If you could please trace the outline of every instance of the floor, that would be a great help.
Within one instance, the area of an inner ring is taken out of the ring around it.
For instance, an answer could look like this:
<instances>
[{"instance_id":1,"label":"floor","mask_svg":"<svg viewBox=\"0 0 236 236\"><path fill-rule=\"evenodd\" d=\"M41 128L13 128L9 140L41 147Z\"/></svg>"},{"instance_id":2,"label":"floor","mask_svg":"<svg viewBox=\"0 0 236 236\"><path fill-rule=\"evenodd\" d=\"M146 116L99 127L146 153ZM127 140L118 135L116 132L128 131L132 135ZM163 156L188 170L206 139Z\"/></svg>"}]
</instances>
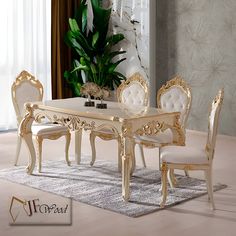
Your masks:
<instances>
[{"instance_id":1,"label":"floor","mask_svg":"<svg viewBox=\"0 0 236 236\"><path fill-rule=\"evenodd\" d=\"M191 236L198 235L230 236L236 235L236 173L235 169L236 165L236 137L231 137L219 135L217 141L217 147L215 152L214 169L214 183L221 182L229 186L225 189L214 193L216 206L216 210L212 211L206 195L201 197L170 208L137 218L132 218L105 210L90 206L77 202L73 202L73 222L71 226L9 226L9 215L8 211L10 198L14 193L29 194L37 196L45 196L49 198L51 194L17 184L11 183L0 179L0 235L7 236L19 235L30 236L33 234L34 236L46 234L51 236L72 235L86 236L95 235L111 235L116 236L120 235L135 236L143 235L147 236L160 235L166 236L171 235ZM16 132L0 133L0 169L11 167L14 161L16 138ZM54 141L46 141L43 145L43 160L55 160L63 157L64 147L64 139ZM117 159L116 142L112 140L108 142L97 140L97 154L99 159ZM194 145L204 145L207 136L203 133L192 131L187 131L187 143ZM158 149L145 149L146 162L149 168L158 168ZM84 133L83 140L83 147L82 154L90 155L90 148L88 138L88 133ZM25 165L27 162L27 151L23 144L20 156L19 165ZM203 178L202 172L190 172L191 176ZM70 147L70 154L73 155L74 147L74 139L72 136L72 143ZM141 165L139 154L137 149L137 162Z\"/></svg>"}]
</instances>

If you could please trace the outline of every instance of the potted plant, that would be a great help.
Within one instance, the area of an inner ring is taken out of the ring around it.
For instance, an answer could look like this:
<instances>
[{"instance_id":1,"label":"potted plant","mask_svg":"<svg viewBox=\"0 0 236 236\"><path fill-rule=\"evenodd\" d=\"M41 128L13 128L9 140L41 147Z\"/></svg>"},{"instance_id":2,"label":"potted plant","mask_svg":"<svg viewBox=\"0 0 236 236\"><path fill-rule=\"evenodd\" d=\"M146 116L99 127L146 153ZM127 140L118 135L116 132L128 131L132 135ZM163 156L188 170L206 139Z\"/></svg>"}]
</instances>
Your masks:
<instances>
[{"instance_id":1,"label":"potted plant","mask_svg":"<svg viewBox=\"0 0 236 236\"><path fill-rule=\"evenodd\" d=\"M69 19L69 24L70 28L65 37L66 44L72 49L73 61L72 66L74 67L69 71L65 71L64 76L73 91L74 96L80 96L81 92L80 90L82 85L87 82L91 82L96 84L102 88L105 87L111 90L114 90L114 86L119 86L122 80L127 79L124 75L117 71L117 66L127 58L124 58L117 60L116 56L126 53L126 51L120 50L113 50L113 46L117 44L124 39L124 34L116 34L108 35L108 30L111 12L111 8L105 9L102 5L102 0L90 0L91 8L93 17L92 26L89 30L88 25L91 19L88 15L88 5L86 0L81 0L81 3L74 19Z\"/></svg>"}]
</instances>

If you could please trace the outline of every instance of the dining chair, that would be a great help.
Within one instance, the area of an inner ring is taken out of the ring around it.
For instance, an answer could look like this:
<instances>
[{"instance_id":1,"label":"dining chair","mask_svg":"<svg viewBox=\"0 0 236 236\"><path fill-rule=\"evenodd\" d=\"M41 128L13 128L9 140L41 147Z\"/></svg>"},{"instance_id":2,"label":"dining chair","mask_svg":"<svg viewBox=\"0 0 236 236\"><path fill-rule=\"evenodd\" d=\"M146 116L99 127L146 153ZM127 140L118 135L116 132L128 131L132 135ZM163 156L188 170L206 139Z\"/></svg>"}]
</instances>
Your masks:
<instances>
[{"instance_id":1,"label":"dining chair","mask_svg":"<svg viewBox=\"0 0 236 236\"><path fill-rule=\"evenodd\" d=\"M139 73L135 73L130 77L127 80L123 81L117 89L117 99L119 103L127 105L147 106L149 101L149 96L148 87L147 83ZM118 132L114 127L110 125L105 125L107 126L102 126L99 130L93 131L90 134L90 140L92 152L92 157L91 166L93 165L96 159L95 138L98 137L104 140L117 140L118 142L118 169L121 170L121 146L120 137ZM133 153L132 157L134 162L134 166L135 166L135 162L134 151L135 144L133 141L133 147L132 149ZM141 155L143 163L145 163L143 153L141 148Z\"/></svg>"},{"instance_id":2,"label":"dining chair","mask_svg":"<svg viewBox=\"0 0 236 236\"><path fill-rule=\"evenodd\" d=\"M176 169L192 171L193 170L200 170L204 171L207 187L208 195L212 205L212 208L215 209L215 206L213 198L212 173L212 166L214 155L219 117L219 116L223 100L224 92L221 88L213 101L210 108L208 124L208 133L207 140L205 148L200 148L184 146L167 146L162 148L160 153L161 155L162 167L161 165L162 177L162 200L160 206L164 207L166 202L167 196L167 173L174 173L167 170L172 170ZM173 179L173 175L169 177ZM174 181L170 181L168 182L173 183Z\"/></svg>"},{"instance_id":3,"label":"dining chair","mask_svg":"<svg viewBox=\"0 0 236 236\"><path fill-rule=\"evenodd\" d=\"M185 133L186 123L189 113L191 106L192 99L191 90L187 84L179 75L170 80L158 90L157 97L157 104L158 108L163 109L168 112L180 112L180 123ZM173 136L171 131L172 130L168 129L162 132L155 136L140 136L136 137L136 143L148 148L152 148L159 147L159 169L161 168L160 151L162 147L172 143ZM144 161L145 163L145 158Z\"/></svg>"},{"instance_id":4,"label":"dining chair","mask_svg":"<svg viewBox=\"0 0 236 236\"><path fill-rule=\"evenodd\" d=\"M14 109L16 114L18 127L24 117L24 113L25 111L24 106L25 102L42 101L43 97L43 87L39 80L38 80L32 75L26 71L22 71L17 77L13 83L11 89L12 98ZM38 171L41 172L42 160L42 143L44 139L56 140L64 135L66 140L65 151L66 161L68 165L70 165L69 156L68 154L71 137L70 130L69 132L68 128L60 125L49 123L44 123L40 124L34 123L32 126L32 134L36 144L37 150L36 154L38 159ZM18 160L22 143L22 139L19 135L17 138L17 144L15 160L15 165L17 165Z\"/></svg>"}]
</instances>

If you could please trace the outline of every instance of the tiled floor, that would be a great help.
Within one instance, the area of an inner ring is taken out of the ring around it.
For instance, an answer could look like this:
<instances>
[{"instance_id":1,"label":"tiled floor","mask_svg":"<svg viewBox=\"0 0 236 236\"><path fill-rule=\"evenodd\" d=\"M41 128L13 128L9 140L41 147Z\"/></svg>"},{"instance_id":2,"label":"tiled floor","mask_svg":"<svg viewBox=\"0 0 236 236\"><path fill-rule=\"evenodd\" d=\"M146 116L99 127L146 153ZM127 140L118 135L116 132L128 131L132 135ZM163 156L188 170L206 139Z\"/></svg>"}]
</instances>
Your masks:
<instances>
[{"instance_id":1,"label":"tiled floor","mask_svg":"<svg viewBox=\"0 0 236 236\"><path fill-rule=\"evenodd\" d=\"M219 182L227 184L228 188L219 191L214 194L216 206L216 210L212 211L205 195L198 198L168 209L137 218L131 218L115 213L90 206L77 202L73 202L73 226L9 226L9 215L8 210L10 197L14 194L21 194L51 197L51 195L38 190L1 180L0 181L0 235L6 236L21 235L27 236L32 235L36 236L45 234L58 236L63 235L104 235L114 236L123 235L127 236L150 235L161 235L165 236L170 235L197 235L232 236L236 235L236 137L218 136L214 164L214 183ZM15 132L0 133L0 169L13 166L15 152L16 136ZM64 154L64 139L56 141L46 141L43 145L43 160L63 158ZM97 152L98 158L105 159L113 159L117 160L116 141L110 141L108 142L97 140ZM145 149L146 161L149 168L158 168L158 153L157 149ZM204 145L206 138L205 134L190 131L187 135L187 142L196 145ZM87 155L91 154L88 139L88 134L85 133L83 139L83 148L82 152ZM20 157L19 164L24 166L27 162L27 151L23 144L22 151ZM190 172L191 176L202 178L203 174L200 172ZM74 137L69 151L73 156L74 146ZM137 152L137 163L141 164L139 156Z\"/></svg>"}]
</instances>

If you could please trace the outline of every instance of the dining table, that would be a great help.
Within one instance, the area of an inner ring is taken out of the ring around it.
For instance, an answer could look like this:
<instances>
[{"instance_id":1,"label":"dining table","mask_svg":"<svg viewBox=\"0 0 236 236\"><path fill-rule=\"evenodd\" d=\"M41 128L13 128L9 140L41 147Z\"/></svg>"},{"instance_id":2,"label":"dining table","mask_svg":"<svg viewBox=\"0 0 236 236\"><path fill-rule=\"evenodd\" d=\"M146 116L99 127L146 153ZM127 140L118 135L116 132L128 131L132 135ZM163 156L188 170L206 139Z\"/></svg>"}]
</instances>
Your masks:
<instances>
[{"instance_id":1,"label":"dining table","mask_svg":"<svg viewBox=\"0 0 236 236\"><path fill-rule=\"evenodd\" d=\"M81 155L81 139L83 130L97 131L107 127L111 127L117 130L121 141L121 146L122 168L121 172L122 184L122 188L121 193L124 200L128 201L130 197L130 175L132 167L132 141L135 136L155 136L169 128L173 134L173 141L169 144L178 145L185 145L185 133L180 123L180 112L168 112L164 110L149 106L131 105L110 101L106 101L107 109L99 109L95 106L93 107L84 106L86 99L87 98L77 97L75 98L48 100L41 102L29 102L25 104L25 115L19 126L18 133L25 141L30 153L28 164L26 170L28 174L32 174L35 168L36 158L36 152L33 144L31 128L33 122L42 122L43 119L47 119L48 121L68 127L71 131L75 131L75 151L76 163L80 165ZM95 103L102 103L98 100L95 100Z\"/></svg>"}]
</instances>

